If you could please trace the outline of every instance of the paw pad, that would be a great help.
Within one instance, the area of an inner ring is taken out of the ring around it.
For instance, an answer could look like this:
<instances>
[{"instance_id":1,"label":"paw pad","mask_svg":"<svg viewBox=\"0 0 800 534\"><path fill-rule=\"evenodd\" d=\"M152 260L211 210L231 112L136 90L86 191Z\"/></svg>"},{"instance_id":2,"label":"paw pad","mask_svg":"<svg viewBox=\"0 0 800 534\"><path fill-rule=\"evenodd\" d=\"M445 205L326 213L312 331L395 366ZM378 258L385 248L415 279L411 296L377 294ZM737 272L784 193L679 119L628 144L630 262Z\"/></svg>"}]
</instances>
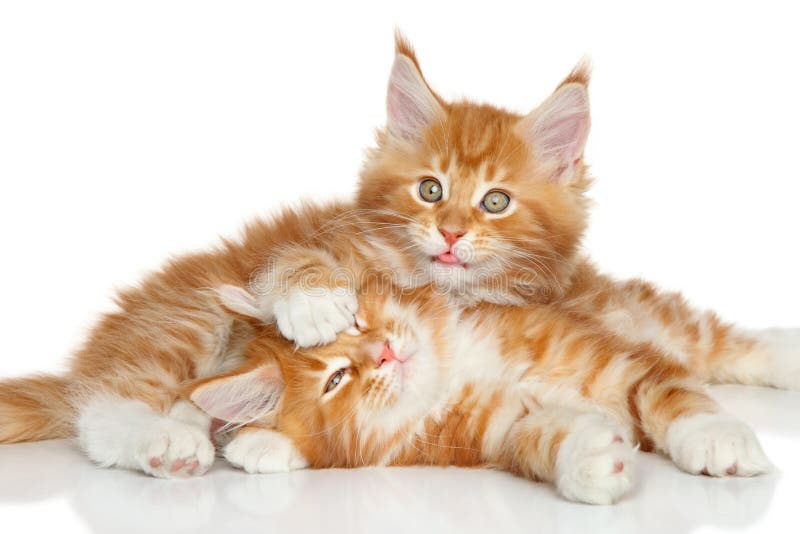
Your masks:
<instances>
[{"instance_id":1,"label":"paw pad","mask_svg":"<svg viewBox=\"0 0 800 534\"><path fill-rule=\"evenodd\" d=\"M148 430L142 437L138 447L137 455L142 470L151 475L162 478L176 478L199 475L205 472L213 464L214 454L214 447L204 431L199 427L171 419L165 419L153 428Z\"/></svg>"},{"instance_id":2,"label":"paw pad","mask_svg":"<svg viewBox=\"0 0 800 534\"><path fill-rule=\"evenodd\" d=\"M771 464L763 452L756 436L745 423L726 415L705 413L682 418L673 422L667 433L667 450L674 463L683 470L689 473L718 477L729 476L751 476L767 472L771 469Z\"/></svg>"},{"instance_id":3,"label":"paw pad","mask_svg":"<svg viewBox=\"0 0 800 534\"><path fill-rule=\"evenodd\" d=\"M629 490L632 484L634 449L623 437L624 433L619 425L597 414L587 414L577 418L573 425L573 430L562 443L558 456L556 468L557 472L556 486L560 493L567 498L575 501L596 504L610 504L616 501Z\"/></svg>"}]
</instances>

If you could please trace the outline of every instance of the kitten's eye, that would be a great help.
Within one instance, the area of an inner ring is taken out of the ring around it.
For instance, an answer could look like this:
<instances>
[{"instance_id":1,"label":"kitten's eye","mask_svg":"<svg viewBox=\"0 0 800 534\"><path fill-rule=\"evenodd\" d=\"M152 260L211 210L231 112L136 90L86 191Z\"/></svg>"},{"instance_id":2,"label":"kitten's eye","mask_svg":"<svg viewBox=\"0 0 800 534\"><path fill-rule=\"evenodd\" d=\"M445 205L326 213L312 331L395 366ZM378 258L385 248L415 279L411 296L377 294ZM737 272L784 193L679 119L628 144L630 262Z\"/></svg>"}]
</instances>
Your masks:
<instances>
[{"instance_id":1,"label":"kitten's eye","mask_svg":"<svg viewBox=\"0 0 800 534\"><path fill-rule=\"evenodd\" d=\"M510 198L505 192L495 190L487 193L482 200L481 205L488 213L501 213L507 208L510 203Z\"/></svg>"},{"instance_id":2,"label":"kitten's eye","mask_svg":"<svg viewBox=\"0 0 800 534\"><path fill-rule=\"evenodd\" d=\"M433 178L426 178L420 182L419 189L419 195L424 201L434 203L442 199L442 187L439 181Z\"/></svg>"},{"instance_id":3,"label":"kitten's eye","mask_svg":"<svg viewBox=\"0 0 800 534\"><path fill-rule=\"evenodd\" d=\"M337 387L340 383L347 372L347 368L342 368L333 373L329 379L324 389L323 393L327 393L331 391Z\"/></svg>"}]
</instances>

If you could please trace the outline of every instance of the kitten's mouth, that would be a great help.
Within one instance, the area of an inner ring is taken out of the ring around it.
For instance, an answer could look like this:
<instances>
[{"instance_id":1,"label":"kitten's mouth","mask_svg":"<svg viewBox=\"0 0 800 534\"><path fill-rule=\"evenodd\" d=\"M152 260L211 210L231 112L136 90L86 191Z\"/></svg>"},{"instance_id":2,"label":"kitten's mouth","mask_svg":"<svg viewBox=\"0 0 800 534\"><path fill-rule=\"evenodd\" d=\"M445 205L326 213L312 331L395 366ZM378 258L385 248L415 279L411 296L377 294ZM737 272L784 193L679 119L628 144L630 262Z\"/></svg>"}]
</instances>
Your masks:
<instances>
[{"instance_id":1,"label":"kitten's mouth","mask_svg":"<svg viewBox=\"0 0 800 534\"><path fill-rule=\"evenodd\" d=\"M455 266L466 267L466 264L461 261L456 255L449 251L434 257L432 261L447 265Z\"/></svg>"}]
</instances>

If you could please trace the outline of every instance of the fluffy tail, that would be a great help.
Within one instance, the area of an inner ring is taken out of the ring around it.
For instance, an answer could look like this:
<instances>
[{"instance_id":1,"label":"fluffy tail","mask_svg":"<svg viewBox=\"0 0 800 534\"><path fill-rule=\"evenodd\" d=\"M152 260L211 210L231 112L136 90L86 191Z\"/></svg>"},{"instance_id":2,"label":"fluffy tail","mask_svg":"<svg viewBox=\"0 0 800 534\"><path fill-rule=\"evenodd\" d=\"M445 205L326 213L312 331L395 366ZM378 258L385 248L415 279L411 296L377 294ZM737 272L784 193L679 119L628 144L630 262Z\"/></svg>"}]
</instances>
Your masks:
<instances>
[{"instance_id":1,"label":"fluffy tail","mask_svg":"<svg viewBox=\"0 0 800 534\"><path fill-rule=\"evenodd\" d=\"M70 437L73 433L74 409L69 399L68 382L66 378L47 375L34 376L0 381L0 444Z\"/></svg>"}]
</instances>

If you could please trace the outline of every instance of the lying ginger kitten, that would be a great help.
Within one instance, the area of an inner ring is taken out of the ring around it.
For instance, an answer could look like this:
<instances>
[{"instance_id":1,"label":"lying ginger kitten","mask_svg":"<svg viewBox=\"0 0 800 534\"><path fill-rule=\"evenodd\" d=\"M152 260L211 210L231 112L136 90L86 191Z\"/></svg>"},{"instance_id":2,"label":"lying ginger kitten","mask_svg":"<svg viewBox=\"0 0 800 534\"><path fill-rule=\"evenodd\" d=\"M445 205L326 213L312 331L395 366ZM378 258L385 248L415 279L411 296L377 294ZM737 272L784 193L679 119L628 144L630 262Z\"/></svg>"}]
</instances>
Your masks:
<instances>
[{"instance_id":1,"label":"lying ginger kitten","mask_svg":"<svg viewBox=\"0 0 800 534\"><path fill-rule=\"evenodd\" d=\"M244 425L224 450L226 459L250 472L265 473L303 468L352 467L375 465L445 465L493 467L535 480L552 482L565 498L588 503L613 503L631 487L635 447L667 454L680 469L695 474L752 476L767 471L770 465L752 431L743 422L724 414L687 370L647 345L634 346L612 336L599 336L586 325L544 307L516 308L490 305L460 313L440 299L421 291L405 296L360 295L359 330L342 333L331 345L297 350L274 334L270 325L245 351L246 362L238 370L198 383L189 394L192 401L213 417ZM246 311L248 295L242 291L224 291L230 308Z\"/></svg>"}]
</instances>

